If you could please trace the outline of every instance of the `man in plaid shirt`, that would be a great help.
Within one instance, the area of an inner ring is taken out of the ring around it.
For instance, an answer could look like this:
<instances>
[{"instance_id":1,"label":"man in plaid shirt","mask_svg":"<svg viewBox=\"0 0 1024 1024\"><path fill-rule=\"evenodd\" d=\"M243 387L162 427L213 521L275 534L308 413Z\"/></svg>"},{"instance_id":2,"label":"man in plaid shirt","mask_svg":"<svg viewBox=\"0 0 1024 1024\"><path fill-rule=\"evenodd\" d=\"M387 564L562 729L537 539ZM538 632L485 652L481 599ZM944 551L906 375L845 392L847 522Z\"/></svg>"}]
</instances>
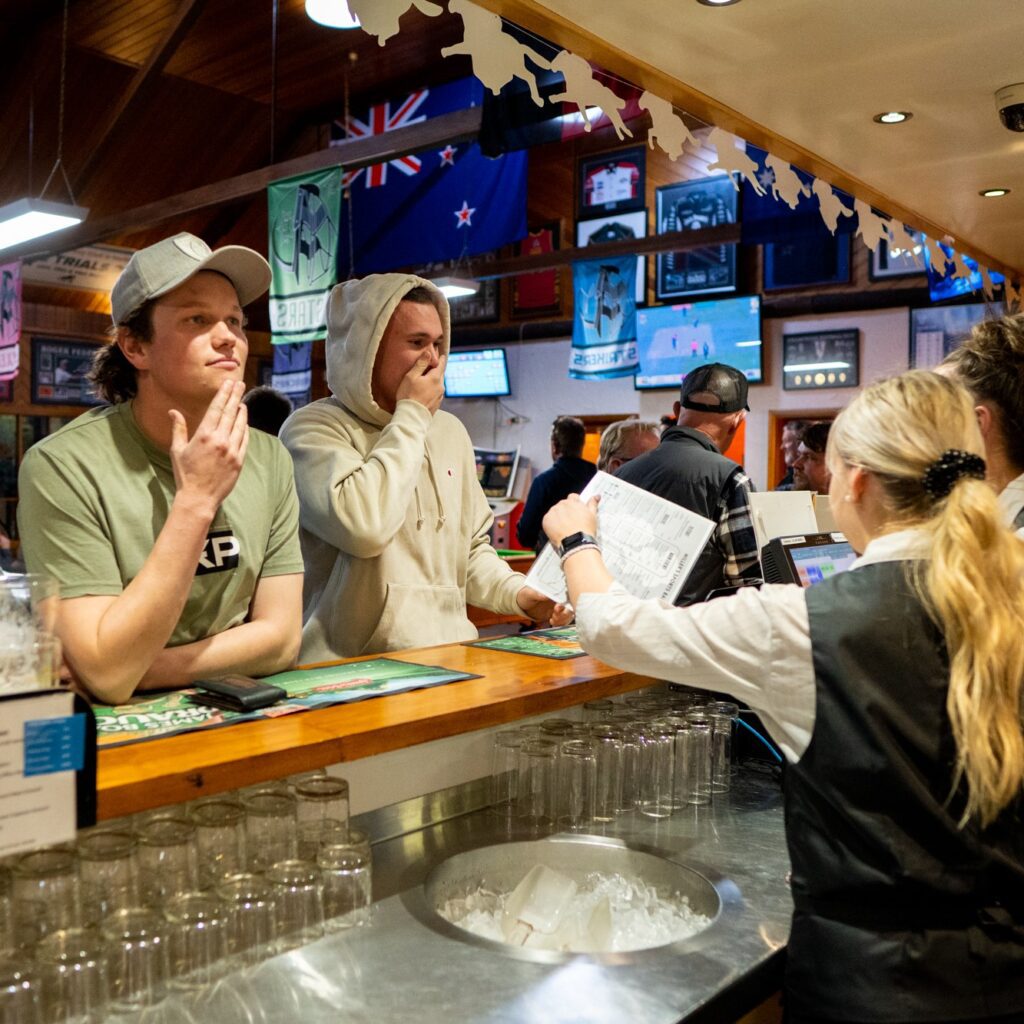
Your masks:
<instances>
[{"instance_id":1,"label":"man in plaid shirt","mask_svg":"<svg viewBox=\"0 0 1024 1024\"><path fill-rule=\"evenodd\" d=\"M744 585L761 579L761 569L748 497L753 487L741 466L721 454L728 448L748 410L746 376L734 367L716 363L698 367L684 377L679 400L673 405L676 425L666 430L658 447L621 467L616 476L700 514L716 524L710 540L698 558L676 602L682 606L705 600L714 589Z\"/></svg>"}]
</instances>

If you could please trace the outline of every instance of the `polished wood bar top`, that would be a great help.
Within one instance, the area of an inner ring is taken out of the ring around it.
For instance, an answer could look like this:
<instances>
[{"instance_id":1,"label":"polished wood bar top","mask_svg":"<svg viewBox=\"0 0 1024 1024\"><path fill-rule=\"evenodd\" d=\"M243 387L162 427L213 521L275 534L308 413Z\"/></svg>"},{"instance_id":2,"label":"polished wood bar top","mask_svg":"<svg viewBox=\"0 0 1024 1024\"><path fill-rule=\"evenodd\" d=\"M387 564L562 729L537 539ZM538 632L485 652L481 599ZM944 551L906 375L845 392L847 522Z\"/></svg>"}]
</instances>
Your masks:
<instances>
[{"instance_id":1,"label":"polished wood bar top","mask_svg":"<svg viewBox=\"0 0 1024 1024\"><path fill-rule=\"evenodd\" d=\"M390 654L386 657L449 668L482 677L332 707L136 743L99 751L98 780L98 817L107 819L282 777L289 774L378 754L578 705L585 701L637 689L652 683L649 678L616 670L589 656L561 661L455 644Z\"/></svg>"}]
</instances>

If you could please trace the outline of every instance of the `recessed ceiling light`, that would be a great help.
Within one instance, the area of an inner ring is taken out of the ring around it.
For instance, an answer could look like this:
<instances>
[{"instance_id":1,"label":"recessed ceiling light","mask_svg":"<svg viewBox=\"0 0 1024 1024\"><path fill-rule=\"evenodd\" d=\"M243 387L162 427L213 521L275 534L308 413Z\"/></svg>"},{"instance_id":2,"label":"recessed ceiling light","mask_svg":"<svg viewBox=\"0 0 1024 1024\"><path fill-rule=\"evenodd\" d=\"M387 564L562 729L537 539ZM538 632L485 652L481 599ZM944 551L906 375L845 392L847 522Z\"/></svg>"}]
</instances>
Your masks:
<instances>
[{"instance_id":1,"label":"recessed ceiling light","mask_svg":"<svg viewBox=\"0 0 1024 1024\"><path fill-rule=\"evenodd\" d=\"M889 111L875 115L873 119L876 123L889 124L896 124L904 122L910 119L914 115L910 112L898 111Z\"/></svg>"},{"instance_id":2,"label":"recessed ceiling light","mask_svg":"<svg viewBox=\"0 0 1024 1024\"><path fill-rule=\"evenodd\" d=\"M732 5L739 2L739 0L697 0L698 3L707 6L719 7Z\"/></svg>"},{"instance_id":3,"label":"recessed ceiling light","mask_svg":"<svg viewBox=\"0 0 1024 1024\"><path fill-rule=\"evenodd\" d=\"M982 190L978 193L983 197L989 198L1000 197L1008 194L1011 190L1008 188L991 188L989 189Z\"/></svg>"}]
</instances>

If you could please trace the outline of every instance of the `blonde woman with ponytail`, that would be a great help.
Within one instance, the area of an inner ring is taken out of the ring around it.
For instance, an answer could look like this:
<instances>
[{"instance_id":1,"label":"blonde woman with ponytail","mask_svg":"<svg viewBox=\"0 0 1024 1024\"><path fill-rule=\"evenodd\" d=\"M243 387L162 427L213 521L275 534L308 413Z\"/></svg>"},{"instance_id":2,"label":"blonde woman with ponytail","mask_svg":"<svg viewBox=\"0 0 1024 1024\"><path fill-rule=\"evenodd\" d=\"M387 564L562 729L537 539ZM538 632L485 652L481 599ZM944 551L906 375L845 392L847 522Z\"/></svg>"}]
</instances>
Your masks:
<instances>
[{"instance_id":1,"label":"blonde woman with ponytail","mask_svg":"<svg viewBox=\"0 0 1024 1024\"><path fill-rule=\"evenodd\" d=\"M1021 716L1024 673L1024 546L1008 529L986 471L973 397L950 378L917 370L869 387L836 419L828 441L831 508L859 557L850 569L811 588L769 586L683 609L634 598L613 581L601 558L596 505L573 496L550 510L543 527L556 549L575 531L598 536L598 544L570 548L562 561L584 648L606 662L635 672L730 693L757 711L787 759L785 796L794 910L787 960L787 1019L791 1022L1018 1022L1024 1019L1024 733Z\"/></svg>"}]
</instances>

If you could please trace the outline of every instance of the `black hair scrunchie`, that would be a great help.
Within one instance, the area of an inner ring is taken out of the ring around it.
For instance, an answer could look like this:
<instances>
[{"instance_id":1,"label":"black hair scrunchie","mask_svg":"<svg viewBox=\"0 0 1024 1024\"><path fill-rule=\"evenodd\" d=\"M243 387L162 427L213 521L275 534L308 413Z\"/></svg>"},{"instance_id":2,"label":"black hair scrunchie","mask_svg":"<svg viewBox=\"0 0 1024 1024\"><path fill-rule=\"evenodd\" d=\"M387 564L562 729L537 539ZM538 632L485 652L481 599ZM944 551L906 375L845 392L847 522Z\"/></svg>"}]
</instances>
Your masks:
<instances>
[{"instance_id":1,"label":"black hair scrunchie","mask_svg":"<svg viewBox=\"0 0 1024 1024\"><path fill-rule=\"evenodd\" d=\"M967 451L955 449L947 449L942 455L928 466L922 478L922 485L927 494L937 500L946 497L961 478L968 477L979 479L985 479L985 461L980 457Z\"/></svg>"}]
</instances>

